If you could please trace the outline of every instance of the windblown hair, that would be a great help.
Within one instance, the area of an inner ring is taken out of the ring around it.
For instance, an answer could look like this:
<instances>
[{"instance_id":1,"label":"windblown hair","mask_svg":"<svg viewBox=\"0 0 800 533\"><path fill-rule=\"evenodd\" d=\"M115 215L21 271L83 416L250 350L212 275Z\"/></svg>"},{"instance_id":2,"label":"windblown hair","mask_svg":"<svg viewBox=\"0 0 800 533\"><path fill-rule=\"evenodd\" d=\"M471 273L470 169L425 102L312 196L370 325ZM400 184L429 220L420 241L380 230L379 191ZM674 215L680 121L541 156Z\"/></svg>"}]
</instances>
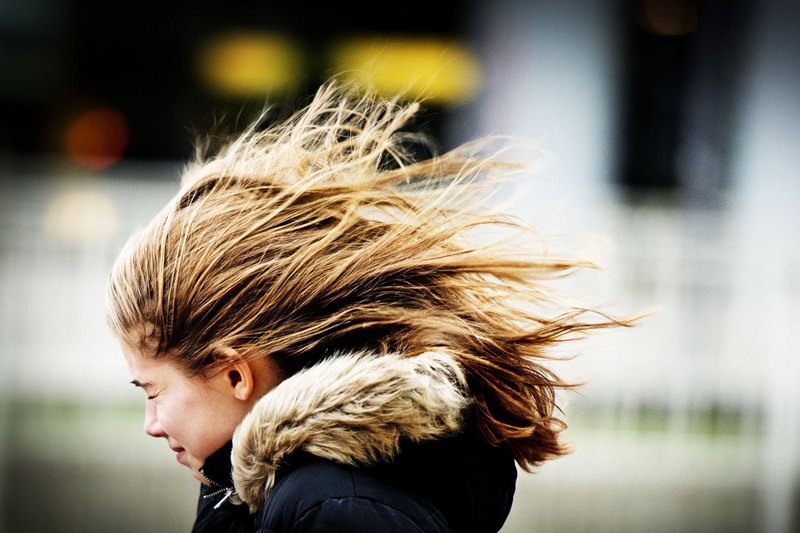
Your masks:
<instances>
[{"instance_id":1,"label":"windblown hair","mask_svg":"<svg viewBox=\"0 0 800 533\"><path fill-rule=\"evenodd\" d=\"M212 158L201 155L185 169L180 191L144 230L133 236L113 267L108 288L107 318L116 335L129 340L137 330L139 340L157 346L154 357L171 357L190 374L203 374L219 363L220 346L240 346L249 354L269 354L288 375L331 355L364 350L413 356L430 351L449 354L464 370L473 404L473 418L487 443L508 443L521 467L528 469L568 451L558 437L566 424L557 416L556 390L572 387L545 366L553 348L590 330L622 323L589 310L562 305L549 285L587 263L571 259L559 260L533 248L533 238L514 244L501 240L478 243L468 237L499 228L529 236L527 227L480 204L493 184L521 168L500 158L502 149L484 153L480 140L440 155L414 159L410 150L422 139L403 131L418 110L418 104L384 99L330 83L322 87L307 106L283 122L264 128L255 124Z\"/></svg>"}]
</instances>

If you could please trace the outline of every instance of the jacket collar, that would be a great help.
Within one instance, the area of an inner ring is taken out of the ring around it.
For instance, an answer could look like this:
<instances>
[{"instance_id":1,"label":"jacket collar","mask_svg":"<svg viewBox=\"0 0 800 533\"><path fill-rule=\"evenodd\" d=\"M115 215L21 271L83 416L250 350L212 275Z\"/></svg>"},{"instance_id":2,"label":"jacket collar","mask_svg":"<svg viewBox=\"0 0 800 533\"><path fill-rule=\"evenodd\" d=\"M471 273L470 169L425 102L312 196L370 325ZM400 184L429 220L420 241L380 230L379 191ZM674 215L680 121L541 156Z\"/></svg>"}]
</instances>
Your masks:
<instances>
[{"instance_id":1,"label":"jacket collar","mask_svg":"<svg viewBox=\"0 0 800 533\"><path fill-rule=\"evenodd\" d=\"M232 442L230 441L207 458L204 464L199 470L203 477L208 480L210 489L207 493L211 494L220 490L234 489L231 471L231 462Z\"/></svg>"},{"instance_id":2,"label":"jacket collar","mask_svg":"<svg viewBox=\"0 0 800 533\"><path fill-rule=\"evenodd\" d=\"M275 484L277 471L295 452L303 452L343 464L366 465L391 461L398 454L401 440L420 442L437 439L457 433L462 427L464 414L469 402L463 373L451 357L441 353L428 352L408 358L397 354L378 355L362 353L345 354L326 359L288 378L259 400L237 429L233 437L231 452L232 480L237 496L254 512ZM216 460L208 475L223 477Z\"/></svg>"}]
</instances>

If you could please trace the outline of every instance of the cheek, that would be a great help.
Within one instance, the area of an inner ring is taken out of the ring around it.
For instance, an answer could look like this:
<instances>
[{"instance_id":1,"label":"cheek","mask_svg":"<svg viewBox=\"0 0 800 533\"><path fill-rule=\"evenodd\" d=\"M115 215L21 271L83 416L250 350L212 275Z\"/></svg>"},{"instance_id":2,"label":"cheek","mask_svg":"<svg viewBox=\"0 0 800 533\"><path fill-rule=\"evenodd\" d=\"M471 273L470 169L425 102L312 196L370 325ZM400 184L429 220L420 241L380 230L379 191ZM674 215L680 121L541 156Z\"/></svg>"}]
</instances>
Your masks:
<instances>
[{"instance_id":1,"label":"cheek","mask_svg":"<svg viewBox=\"0 0 800 533\"><path fill-rule=\"evenodd\" d=\"M179 422L184 418L180 416L176 416L174 405L170 402L167 401L157 404L156 409L156 414L158 421L158 423L163 430L170 438L180 440L182 437L182 424Z\"/></svg>"},{"instance_id":2,"label":"cheek","mask_svg":"<svg viewBox=\"0 0 800 533\"><path fill-rule=\"evenodd\" d=\"M171 437L179 441L182 446L185 445L181 441L187 438L192 433L192 429L198 425L195 419L197 412L197 407L191 399L184 396L180 396L176 395L165 398L158 404L157 411L159 423L165 432Z\"/></svg>"},{"instance_id":3,"label":"cheek","mask_svg":"<svg viewBox=\"0 0 800 533\"><path fill-rule=\"evenodd\" d=\"M190 395L186 397L176 397L160 406L159 420L164 431L201 462L212 453L221 447L231 438L233 431L228 413L212 401L203 401Z\"/></svg>"}]
</instances>

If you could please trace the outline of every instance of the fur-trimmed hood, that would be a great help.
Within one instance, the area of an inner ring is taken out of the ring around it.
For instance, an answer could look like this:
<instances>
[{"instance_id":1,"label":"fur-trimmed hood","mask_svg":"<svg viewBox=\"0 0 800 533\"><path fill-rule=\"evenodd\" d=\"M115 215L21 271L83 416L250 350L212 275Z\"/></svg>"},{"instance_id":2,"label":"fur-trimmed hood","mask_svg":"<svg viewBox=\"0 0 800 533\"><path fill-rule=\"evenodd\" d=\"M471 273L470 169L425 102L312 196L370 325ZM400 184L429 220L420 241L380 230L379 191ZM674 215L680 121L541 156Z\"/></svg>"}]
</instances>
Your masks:
<instances>
[{"instance_id":1,"label":"fur-trimmed hood","mask_svg":"<svg viewBox=\"0 0 800 533\"><path fill-rule=\"evenodd\" d=\"M275 484L277 471L292 454L301 451L340 463L365 465L391 461L398 454L401 440L416 442L438 439L459 432L469 402L465 378L460 368L447 354L428 352L416 356L357 354L341 355L327 359L288 378L259 400L237 429L233 437L232 463L234 484L238 497L253 510L258 507Z\"/></svg>"}]
</instances>

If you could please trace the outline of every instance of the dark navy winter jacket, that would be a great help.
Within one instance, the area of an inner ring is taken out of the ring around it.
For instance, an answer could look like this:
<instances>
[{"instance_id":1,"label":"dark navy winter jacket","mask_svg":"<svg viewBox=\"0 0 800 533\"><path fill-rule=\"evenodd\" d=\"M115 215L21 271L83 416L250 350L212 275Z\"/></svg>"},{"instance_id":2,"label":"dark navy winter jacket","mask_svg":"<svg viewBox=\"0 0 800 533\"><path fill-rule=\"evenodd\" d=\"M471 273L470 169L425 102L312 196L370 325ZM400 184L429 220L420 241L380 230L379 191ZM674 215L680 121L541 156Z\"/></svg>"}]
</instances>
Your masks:
<instances>
[{"instance_id":1,"label":"dark navy winter jacket","mask_svg":"<svg viewBox=\"0 0 800 533\"><path fill-rule=\"evenodd\" d=\"M394 463L368 467L342 465L306 454L299 454L287 466L262 506L252 515L245 505L235 505L226 500L217 510L212 507L227 494L206 486L201 492L194 532L353 532L427 532L496 532L501 528L510 510L514 493L517 470L508 448L494 448L482 443L472 432L447 439L421 444L406 444ZM206 471L213 465L218 472L230 467L229 446L206 463ZM232 486L228 476L224 484ZM216 492L216 496L203 498Z\"/></svg>"},{"instance_id":2,"label":"dark navy winter jacket","mask_svg":"<svg viewBox=\"0 0 800 533\"><path fill-rule=\"evenodd\" d=\"M510 510L518 472L509 446L490 446L476 430L464 375L450 356L429 352L415 356L351 354L328 359L292 376L261 398L235 431L232 442L208 458L201 472L210 482L202 489L194 532L382 532L460 532L479 533L499 531Z\"/></svg>"}]
</instances>

